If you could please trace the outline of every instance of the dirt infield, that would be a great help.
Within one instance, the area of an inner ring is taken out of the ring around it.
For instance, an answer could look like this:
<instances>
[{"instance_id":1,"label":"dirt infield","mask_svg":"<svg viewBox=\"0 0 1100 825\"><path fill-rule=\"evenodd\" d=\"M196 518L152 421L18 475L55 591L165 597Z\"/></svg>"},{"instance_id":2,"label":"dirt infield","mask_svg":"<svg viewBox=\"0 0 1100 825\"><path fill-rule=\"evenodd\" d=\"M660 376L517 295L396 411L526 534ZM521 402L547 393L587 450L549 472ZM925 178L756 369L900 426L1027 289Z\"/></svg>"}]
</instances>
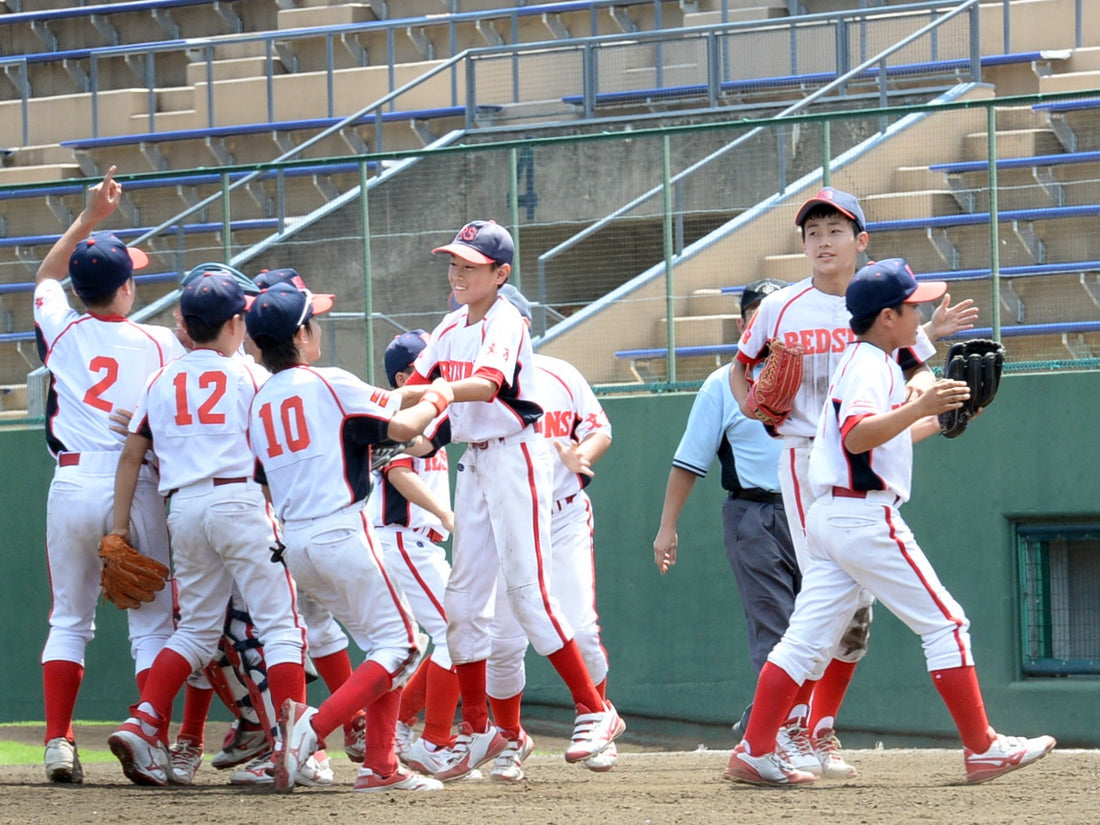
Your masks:
<instances>
[{"instance_id":1,"label":"dirt infield","mask_svg":"<svg viewBox=\"0 0 1100 825\"><path fill-rule=\"evenodd\" d=\"M934 749L849 750L849 759L861 772L860 779L844 782L822 781L814 786L792 789L762 789L730 783L721 777L729 752L717 750L670 752L624 743L618 766L611 773L595 774L562 760L563 740L542 735L527 765L527 781L508 787L488 781L454 783L439 793L355 793L350 789L357 770L341 754L332 753L337 785L323 789L299 789L287 796L230 787L225 774L203 765L192 788L147 789L129 785L116 764L89 764L83 786L52 786L46 783L41 765L0 767L0 822L24 825L98 825L115 822L229 825L288 822L307 824L382 821L412 825L572 825L598 823L613 825L718 825L785 822L882 823L944 822L952 825L1022 823L1068 824L1100 822L1100 751L1056 751L1036 765L980 787L963 784L961 751ZM88 736L79 730L87 747L103 747L108 732Z\"/></svg>"}]
</instances>

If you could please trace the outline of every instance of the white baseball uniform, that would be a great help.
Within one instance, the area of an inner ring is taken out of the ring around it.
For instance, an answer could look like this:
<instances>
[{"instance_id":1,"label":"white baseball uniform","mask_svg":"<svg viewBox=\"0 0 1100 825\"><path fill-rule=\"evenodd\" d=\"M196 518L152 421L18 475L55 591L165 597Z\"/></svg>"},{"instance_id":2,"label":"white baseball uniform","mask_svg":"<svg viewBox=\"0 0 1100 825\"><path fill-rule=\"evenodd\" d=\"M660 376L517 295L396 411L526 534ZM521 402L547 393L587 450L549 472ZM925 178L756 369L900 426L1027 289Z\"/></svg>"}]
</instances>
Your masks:
<instances>
[{"instance_id":1,"label":"white baseball uniform","mask_svg":"<svg viewBox=\"0 0 1100 825\"><path fill-rule=\"evenodd\" d=\"M345 370L301 365L275 373L258 391L252 405L250 420L251 449L260 464L256 479L268 486L276 514L283 523L284 559L298 586L333 613L368 657L391 675L395 686L402 683L419 657L416 630L406 601L385 570L380 547L363 505L370 491L370 446L386 438L388 423L399 407L397 399L382 389L367 385Z\"/></svg>"},{"instance_id":2,"label":"white baseball uniform","mask_svg":"<svg viewBox=\"0 0 1100 825\"><path fill-rule=\"evenodd\" d=\"M592 681L597 685L605 680L608 670L608 658L601 642L595 594L594 526L591 502L584 489L591 477L574 474L555 454L553 503L551 508L552 592L560 604L563 613L574 628L576 641ZM545 414L534 426L548 442L579 443L595 433L612 438L610 421L591 388L577 369L564 360L536 354L534 360L537 376L536 397ZM525 684L524 655L527 645L527 638L498 592L497 610L493 625L493 651L487 666L487 691L490 696L501 699L519 695Z\"/></svg>"},{"instance_id":3,"label":"white baseball uniform","mask_svg":"<svg viewBox=\"0 0 1100 825\"><path fill-rule=\"evenodd\" d=\"M768 342L779 338L786 346L801 345L804 349L802 384L794 399L790 415L777 429L784 447L779 466L781 486L792 537L801 567L805 554L805 515L813 499L806 475L810 449L831 378L848 343L856 338L849 325L851 316L846 307L844 295L831 295L815 288L810 277L765 297L740 338L737 359L750 368L763 359ZM921 329L915 348L899 351L896 357L904 370L919 366L935 354L935 348Z\"/></svg>"},{"instance_id":4,"label":"white baseball uniform","mask_svg":"<svg viewBox=\"0 0 1100 825\"><path fill-rule=\"evenodd\" d=\"M129 429L150 439L160 467L160 492L169 498L168 522L178 594L180 616L177 628L167 644L197 669L205 666L215 654L225 624L226 610L235 582L263 645L266 665L303 664L305 636L295 603L294 586L284 565L271 563L269 548L275 541L274 527L261 487L252 478L255 462L246 437L251 402L268 373L245 359L225 356L212 349L198 347L154 375L140 397Z\"/></svg>"},{"instance_id":5,"label":"white baseball uniform","mask_svg":"<svg viewBox=\"0 0 1100 825\"><path fill-rule=\"evenodd\" d=\"M50 632L42 654L42 662L61 660L83 664L86 644L93 638L96 603L100 588L101 563L97 551L98 541L112 529L115 470L122 446L119 436L110 430L110 415L115 409L132 410L149 376L185 351L170 329L133 323L122 316L83 314L72 308L60 282L48 278L37 285L34 294L34 312L40 355L51 375L46 414L47 445L58 464L51 483L47 505L47 558L52 596ZM134 547L165 564L170 563L164 499L157 491L157 474L152 465L142 466L131 510L131 536ZM138 673L148 669L173 630L171 588L164 588L151 603L127 611L131 652Z\"/></svg>"},{"instance_id":6,"label":"white baseball uniform","mask_svg":"<svg viewBox=\"0 0 1100 825\"><path fill-rule=\"evenodd\" d=\"M446 451L440 448L431 456L423 458L404 455L396 458L374 475L374 490L368 500L367 510L382 548L385 566L408 600L414 617L433 640L432 661L445 670L450 670L452 664L446 641L447 619L443 604L445 590L451 569L441 544L450 535L438 517L407 499L386 477L391 470L401 467L416 473L438 501L451 503L448 457ZM424 435L441 447L450 441L449 423L444 415L434 420Z\"/></svg>"},{"instance_id":7,"label":"white baseball uniform","mask_svg":"<svg viewBox=\"0 0 1100 825\"><path fill-rule=\"evenodd\" d=\"M553 456L547 442L531 426L543 412L533 393L536 379L528 328L517 310L505 298L498 298L480 322L467 324L468 306L446 315L414 363L413 383L423 383L438 375L451 381L472 376L487 376L500 387L492 401L455 403L449 409L453 441L468 444L458 467L454 506L456 528L452 549L453 565L443 603L449 620L448 646L453 662L461 664L487 660L491 652L490 630L499 570L513 611L538 654L546 656L558 651L573 638L573 631L550 588L551 547L550 514L553 502Z\"/></svg>"},{"instance_id":8,"label":"white baseball uniform","mask_svg":"<svg viewBox=\"0 0 1100 825\"><path fill-rule=\"evenodd\" d=\"M929 671L973 665L968 621L961 607L945 589L900 514L898 507L910 496L912 444L908 430L867 452L853 456L843 446L842 439L861 419L893 410L905 403L905 380L895 359L867 341L849 345L841 358L820 421L809 462L809 480L816 496L807 516L807 560L802 585L788 629L768 658L798 683L820 677L847 625L847 618L859 603L861 591L867 590L921 638Z\"/></svg>"}]
</instances>

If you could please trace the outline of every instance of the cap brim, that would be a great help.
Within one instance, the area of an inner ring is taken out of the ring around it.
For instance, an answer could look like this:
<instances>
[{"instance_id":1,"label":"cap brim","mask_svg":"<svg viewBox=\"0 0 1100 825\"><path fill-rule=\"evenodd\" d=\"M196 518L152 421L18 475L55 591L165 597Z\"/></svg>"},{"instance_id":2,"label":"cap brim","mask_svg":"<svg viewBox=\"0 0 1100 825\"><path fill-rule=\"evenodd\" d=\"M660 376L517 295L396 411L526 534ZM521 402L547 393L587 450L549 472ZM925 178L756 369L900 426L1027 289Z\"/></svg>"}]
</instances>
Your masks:
<instances>
[{"instance_id":1,"label":"cap brim","mask_svg":"<svg viewBox=\"0 0 1100 825\"><path fill-rule=\"evenodd\" d=\"M925 281L923 282L918 282L917 288L905 301L905 303L921 303L938 300L945 294L948 288L948 284L943 281Z\"/></svg>"},{"instance_id":2,"label":"cap brim","mask_svg":"<svg viewBox=\"0 0 1100 825\"><path fill-rule=\"evenodd\" d=\"M471 263L480 264L488 264L495 263L494 259L487 256L470 246L457 243L452 243L445 246L439 247L432 250L433 254L453 254Z\"/></svg>"},{"instance_id":3,"label":"cap brim","mask_svg":"<svg viewBox=\"0 0 1100 825\"><path fill-rule=\"evenodd\" d=\"M149 263L149 256L142 250L135 247L126 247L134 270L145 268Z\"/></svg>"},{"instance_id":4,"label":"cap brim","mask_svg":"<svg viewBox=\"0 0 1100 825\"><path fill-rule=\"evenodd\" d=\"M312 313L315 315L325 313L332 309L334 302L335 294L324 294L312 293Z\"/></svg>"},{"instance_id":5,"label":"cap brim","mask_svg":"<svg viewBox=\"0 0 1100 825\"><path fill-rule=\"evenodd\" d=\"M844 215L861 227L862 227L861 220L849 211L839 206L833 201L820 198L811 198L804 203L800 208L796 216L795 225L801 228L805 221L806 214L816 205L825 205Z\"/></svg>"}]
</instances>

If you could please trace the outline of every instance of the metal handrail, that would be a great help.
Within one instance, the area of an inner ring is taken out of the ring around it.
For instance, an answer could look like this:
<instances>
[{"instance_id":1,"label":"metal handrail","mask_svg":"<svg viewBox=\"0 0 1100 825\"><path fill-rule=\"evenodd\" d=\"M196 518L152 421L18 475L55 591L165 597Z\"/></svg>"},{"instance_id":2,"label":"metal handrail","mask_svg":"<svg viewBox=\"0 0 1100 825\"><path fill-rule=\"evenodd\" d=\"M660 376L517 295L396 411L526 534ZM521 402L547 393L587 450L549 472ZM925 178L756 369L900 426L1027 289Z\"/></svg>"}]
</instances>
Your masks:
<instances>
[{"instance_id":1,"label":"metal handrail","mask_svg":"<svg viewBox=\"0 0 1100 825\"><path fill-rule=\"evenodd\" d=\"M964 0L941 17L931 22L897 43L863 62L775 115L776 120L798 113L834 90L842 87L876 64L881 64L884 70L879 72L880 93L885 94L886 75L885 62L888 57L962 13L969 13L971 20L971 72L980 79L980 46L976 39L978 26L976 18L980 0ZM661 183L538 256L537 261L537 298L541 305L546 302L546 267L549 260L570 249L643 203L661 193L665 183ZM729 152L741 146L766 129L758 125L735 140L715 151L670 177L669 183L675 185ZM546 331L545 318L535 320L535 334L540 335ZM891 7L891 12L908 7Z\"/></svg>"}]
</instances>

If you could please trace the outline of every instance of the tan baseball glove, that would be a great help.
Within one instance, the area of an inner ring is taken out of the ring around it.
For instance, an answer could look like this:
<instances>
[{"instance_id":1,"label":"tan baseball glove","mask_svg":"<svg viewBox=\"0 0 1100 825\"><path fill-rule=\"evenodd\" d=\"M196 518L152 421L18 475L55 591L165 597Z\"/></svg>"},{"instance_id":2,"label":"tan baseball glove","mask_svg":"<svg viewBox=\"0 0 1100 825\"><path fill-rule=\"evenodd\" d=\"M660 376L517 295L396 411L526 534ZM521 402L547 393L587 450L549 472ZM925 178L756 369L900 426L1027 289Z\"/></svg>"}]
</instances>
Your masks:
<instances>
[{"instance_id":1,"label":"tan baseball glove","mask_svg":"<svg viewBox=\"0 0 1100 825\"><path fill-rule=\"evenodd\" d=\"M156 593L164 588L169 574L168 568L163 564L139 552L119 535L111 534L104 537L99 544L99 555L102 561L101 584L105 597L120 609L135 608L154 599Z\"/></svg>"},{"instance_id":2,"label":"tan baseball glove","mask_svg":"<svg viewBox=\"0 0 1100 825\"><path fill-rule=\"evenodd\" d=\"M769 343L769 353L759 374L750 388L747 401L749 408L758 419L770 427L777 427L787 418L802 380L804 348L799 345L788 348L779 340L774 340Z\"/></svg>"}]
</instances>

